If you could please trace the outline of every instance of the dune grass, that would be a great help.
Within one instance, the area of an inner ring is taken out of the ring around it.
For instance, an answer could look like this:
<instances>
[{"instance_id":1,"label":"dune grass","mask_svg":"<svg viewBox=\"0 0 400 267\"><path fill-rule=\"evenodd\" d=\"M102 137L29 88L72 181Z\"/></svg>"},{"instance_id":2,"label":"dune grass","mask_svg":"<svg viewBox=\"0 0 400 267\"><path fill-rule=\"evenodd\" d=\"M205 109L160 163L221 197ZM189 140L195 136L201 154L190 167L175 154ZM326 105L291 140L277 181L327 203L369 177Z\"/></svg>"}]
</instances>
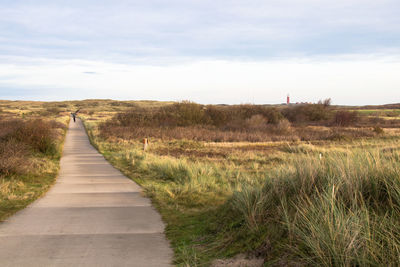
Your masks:
<instances>
[{"instance_id":1,"label":"dune grass","mask_svg":"<svg viewBox=\"0 0 400 267\"><path fill-rule=\"evenodd\" d=\"M400 197L400 156L398 148L387 152L380 149L357 149L340 152L326 153L322 159L308 153L292 159L289 163L268 174L262 188L251 188L235 193L231 201L234 209L240 212L249 231L256 231L266 226L280 229L280 236L272 247L271 252L266 258L267 262L272 263L276 262L273 246L285 252L288 262L314 266L394 266L400 260L400 222ZM267 235L268 239L274 244L274 241Z\"/></svg>"}]
</instances>

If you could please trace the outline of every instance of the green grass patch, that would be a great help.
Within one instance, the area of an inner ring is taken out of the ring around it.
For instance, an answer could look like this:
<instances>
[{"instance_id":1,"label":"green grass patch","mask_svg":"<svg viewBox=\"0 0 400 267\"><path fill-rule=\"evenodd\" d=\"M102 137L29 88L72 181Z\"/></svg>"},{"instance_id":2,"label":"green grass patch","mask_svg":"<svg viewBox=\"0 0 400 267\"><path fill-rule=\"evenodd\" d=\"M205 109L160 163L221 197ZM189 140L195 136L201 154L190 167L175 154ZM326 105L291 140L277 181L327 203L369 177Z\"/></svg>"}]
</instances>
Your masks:
<instances>
[{"instance_id":1,"label":"green grass patch","mask_svg":"<svg viewBox=\"0 0 400 267\"><path fill-rule=\"evenodd\" d=\"M24 208L41 196L54 184L58 171L58 161L55 160L50 163L52 166L51 171L47 171L47 173L25 174L25 175L3 178L0 179L0 221L4 220L16 212Z\"/></svg>"}]
</instances>

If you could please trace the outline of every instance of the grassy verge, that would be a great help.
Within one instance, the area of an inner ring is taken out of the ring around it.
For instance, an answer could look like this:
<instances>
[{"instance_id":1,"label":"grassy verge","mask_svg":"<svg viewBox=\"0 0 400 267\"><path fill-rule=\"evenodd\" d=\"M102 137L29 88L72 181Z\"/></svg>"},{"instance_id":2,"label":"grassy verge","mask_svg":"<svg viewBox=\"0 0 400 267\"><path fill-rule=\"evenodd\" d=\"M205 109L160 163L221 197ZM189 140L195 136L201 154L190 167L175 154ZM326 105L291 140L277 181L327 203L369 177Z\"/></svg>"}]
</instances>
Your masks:
<instances>
[{"instance_id":1,"label":"grassy verge","mask_svg":"<svg viewBox=\"0 0 400 267\"><path fill-rule=\"evenodd\" d=\"M22 175L18 175L8 176L0 178L0 221L2 221L16 212L24 208L45 193L54 182L59 170L59 158L53 158L50 159L42 156L38 156L34 158L36 162L35 164L36 170Z\"/></svg>"},{"instance_id":2,"label":"grassy verge","mask_svg":"<svg viewBox=\"0 0 400 267\"><path fill-rule=\"evenodd\" d=\"M230 217L229 211L223 208L226 201L241 184L248 183L261 183L261 181L256 182L255 173L250 181L248 177L242 173L242 168L230 163L224 166L218 163L202 162L184 158L180 159L143 152L140 144L114 143L106 142L98 138L97 130L93 123L86 122L85 124L92 141L101 153L115 166L142 186L162 215L163 219L167 224L166 233L174 248L176 257L174 262L178 265L193 266L204 263L208 264L212 259L232 256L244 250L256 249L258 242L248 242L256 237L243 232L233 231L241 222L235 223L230 219L228 224L221 224L219 219ZM230 246L226 246L226 242L230 242L235 240L242 240ZM261 180L262 175L258 175Z\"/></svg>"},{"instance_id":3,"label":"grassy verge","mask_svg":"<svg viewBox=\"0 0 400 267\"><path fill-rule=\"evenodd\" d=\"M260 145L244 145L242 149L237 151L229 147L229 153L222 153L226 148L216 151L215 147L199 142L182 141L154 141L149 151L143 152L140 143L122 139L101 139L96 124L85 122L92 141L111 163L141 185L161 213L167 225L166 233L175 251L175 264L182 266L208 266L214 259L231 257L240 253L246 253L250 257L263 257L266 266L394 266L400 259L400 193L400 149L398 136L381 137L344 142L296 143L265 144L265 151L260 149ZM178 154L177 149L184 147L180 151L198 151ZM172 153L165 153L167 146Z\"/></svg>"},{"instance_id":4,"label":"grassy verge","mask_svg":"<svg viewBox=\"0 0 400 267\"><path fill-rule=\"evenodd\" d=\"M19 210L24 208L32 202L44 194L54 182L58 173L62 147L67 127L68 120L68 116L65 116L56 118L42 119L35 117L26 117L22 119L15 116L0 117L0 221L2 221Z\"/></svg>"}]
</instances>

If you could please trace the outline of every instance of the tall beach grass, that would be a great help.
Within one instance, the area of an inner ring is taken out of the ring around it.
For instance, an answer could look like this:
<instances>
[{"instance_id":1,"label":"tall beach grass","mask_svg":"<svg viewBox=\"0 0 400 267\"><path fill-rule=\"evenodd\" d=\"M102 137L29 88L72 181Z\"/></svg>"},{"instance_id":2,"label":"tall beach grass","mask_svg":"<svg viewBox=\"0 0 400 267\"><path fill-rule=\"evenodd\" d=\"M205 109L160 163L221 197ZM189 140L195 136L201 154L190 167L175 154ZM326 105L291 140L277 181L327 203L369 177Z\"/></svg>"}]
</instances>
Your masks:
<instances>
[{"instance_id":1,"label":"tall beach grass","mask_svg":"<svg viewBox=\"0 0 400 267\"><path fill-rule=\"evenodd\" d=\"M395 266L400 260L400 155L398 151L386 152L380 149L363 150L357 149L344 152L327 153L321 159L313 154L300 155L273 172L267 174L263 187L251 187L235 193L230 201L233 210L240 214L249 231L256 231L261 227L279 229L280 235L279 240L275 240L276 249L282 249L291 259L292 263L296 262L302 265L321 266ZM266 260L273 260L270 256L266 255Z\"/></svg>"}]
</instances>

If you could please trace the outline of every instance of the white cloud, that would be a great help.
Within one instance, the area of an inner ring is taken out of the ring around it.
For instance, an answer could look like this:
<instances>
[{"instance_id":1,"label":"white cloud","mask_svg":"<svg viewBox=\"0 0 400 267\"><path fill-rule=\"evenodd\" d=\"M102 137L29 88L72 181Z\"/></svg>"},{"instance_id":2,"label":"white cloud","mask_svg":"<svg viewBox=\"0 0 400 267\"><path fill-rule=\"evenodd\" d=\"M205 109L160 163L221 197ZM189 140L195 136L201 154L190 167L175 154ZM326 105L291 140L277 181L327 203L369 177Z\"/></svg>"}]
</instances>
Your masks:
<instances>
[{"instance_id":1,"label":"white cloud","mask_svg":"<svg viewBox=\"0 0 400 267\"><path fill-rule=\"evenodd\" d=\"M400 87L400 78L397 71L400 67L400 61L375 58L365 59L354 57L350 60L322 61L310 61L306 59L253 62L226 61L212 60L165 66L131 65L92 61L74 60L42 60L35 62L30 61L23 65L0 64L0 98L4 98L6 88L54 88L50 96L47 89L46 96L51 99L92 98L136 99L182 100L188 99L203 103L283 103L286 93L291 93L293 101L314 101L331 97L336 104L373 104L395 102L400 102L398 91ZM38 100L44 95L36 92ZM35 98L34 91L29 98Z\"/></svg>"}]
</instances>

